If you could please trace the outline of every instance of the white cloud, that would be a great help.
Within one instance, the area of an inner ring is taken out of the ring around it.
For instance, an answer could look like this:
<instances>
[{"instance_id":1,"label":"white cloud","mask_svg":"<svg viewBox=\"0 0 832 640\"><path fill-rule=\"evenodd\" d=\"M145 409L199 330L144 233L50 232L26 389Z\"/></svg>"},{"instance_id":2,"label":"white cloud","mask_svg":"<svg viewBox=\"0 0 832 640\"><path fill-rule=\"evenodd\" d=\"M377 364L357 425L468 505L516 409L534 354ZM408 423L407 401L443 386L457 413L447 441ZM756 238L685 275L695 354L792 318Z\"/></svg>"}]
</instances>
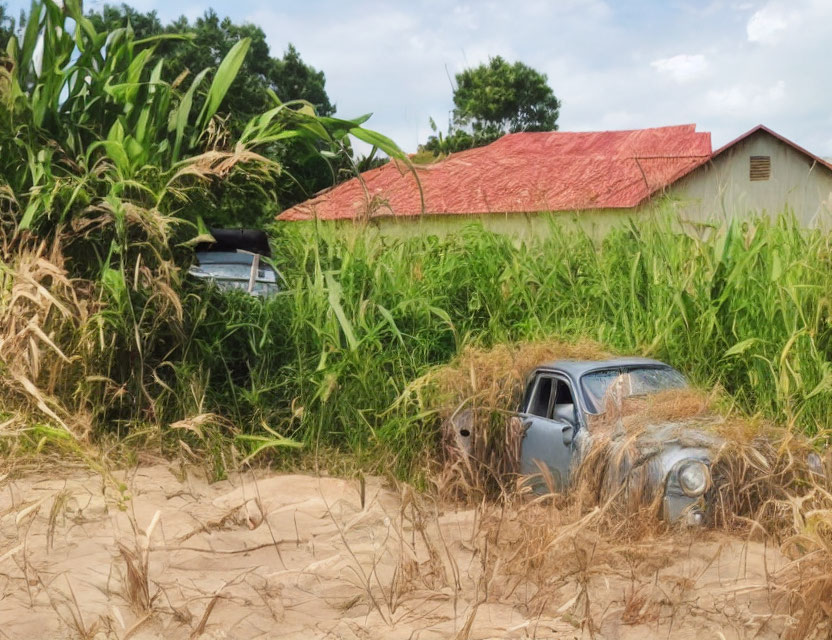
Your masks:
<instances>
[{"instance_id":1,"label":"white cloud","mask_svg":"<svg viewBox=\"0 0 832 640\"><path fill-rule=\"evenodd\" d=\"M785 32L800 21L800 13L790 10L776 3L769 3L751 16L746 27L747 36L749 41L764 44L775 44L780 41Z\"/></svg>"},{"instance_id":2,"label":"white cloud","mask_svg":"<svg viewBox=\"0 0 832 640\"><path fill-rule=\"evenodd\" d=\"M450 18L459 26L471 30L476 30L479 25L476 12L467 4L454 7Z\"/></svg>"},{"instance_id":3,"label":"white cloud","mask_svg":"<svg viewBox=\"0 0 832 640\"><path fill-rule=\"evenodd\" d=\"M736 85L723 89L712 89L706 93L705 102L714 114L725 114L748 113L760 116L773 114L782 108L786 94L786 84L782 79L772 85L765 87L750 85Z\"/></svg>"},{"instance_id":4,"label":"white cloud","mask_svg":"<svg viewBox=\"0 0 832 640\"><path fill-rule=\"evenodd\" d=\"M650 63L653 68L660 72L668 75L678 82L686 82L702 75L708 68L708 62L706 58L703 54L688 55L689 54L680 54L667 58L657 59Z\"/></svg>"},{"instance_id":5,"label":"white cloud","mask_svg":"<svg viewBox=\"0 0 832 640\"><path fill-rule=\"evenodd\" d=\"M637 128L644 125L639 124L640 119L639 115L631 112L622 110L623 111L609 111L603 115L598 125L591 129L608 130L615 130Z\"/></svg>"}]
</instances>

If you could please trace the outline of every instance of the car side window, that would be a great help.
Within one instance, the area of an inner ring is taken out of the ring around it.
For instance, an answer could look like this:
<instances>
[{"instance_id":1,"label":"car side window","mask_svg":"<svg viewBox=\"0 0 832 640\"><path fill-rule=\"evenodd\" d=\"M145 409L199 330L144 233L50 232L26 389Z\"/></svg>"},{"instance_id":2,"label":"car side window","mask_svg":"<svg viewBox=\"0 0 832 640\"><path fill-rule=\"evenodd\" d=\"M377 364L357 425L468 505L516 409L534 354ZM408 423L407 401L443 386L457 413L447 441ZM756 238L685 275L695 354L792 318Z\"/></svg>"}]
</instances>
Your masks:
<instances>
[{"instance_id":1,"label":"car side window","mask_svg":"<svg viewBox=\"0 0 832 640\"><path fill-rule=\"evenodd\" d=\"M546 376L539 376L535 383L533 392L529 404L527 412L532 415L548 418L552 395L553 385L554 380L550 377Z\"/></svg>"},{"instance_id":2,"label":"car side window","mask_svg":"<svg viewBox=\"0 0 832 640\"><path fill-rule=\"evenodd\" d=\"M574 399L571 387L567 381L548 375L541 375L536 378L528 405L527 413L542 418L566 421L575 425L577 421Z\"/></svg>"},{"instance_id":3,"label":"car side window","mask_svg":"<svg viewBox=\"0 0 832 640\"><path fill-rule=\"evenodd\" d=\"M552 407L552 418L558 420L563 420L575 425L577 421L576 409L573 394L570 384L564 380L557 380L557 385L554 400Z\"/></svg>"}]
</instances>

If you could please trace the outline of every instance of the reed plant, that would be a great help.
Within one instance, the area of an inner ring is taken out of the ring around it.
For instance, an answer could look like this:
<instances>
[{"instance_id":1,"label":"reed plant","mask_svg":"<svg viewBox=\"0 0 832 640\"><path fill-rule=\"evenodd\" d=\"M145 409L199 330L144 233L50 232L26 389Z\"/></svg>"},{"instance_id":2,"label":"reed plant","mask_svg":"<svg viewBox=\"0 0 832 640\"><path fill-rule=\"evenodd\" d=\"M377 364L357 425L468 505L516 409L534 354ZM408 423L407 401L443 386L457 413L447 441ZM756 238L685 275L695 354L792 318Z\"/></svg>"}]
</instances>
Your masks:
<instances>
[{"instance_id":1,"label":"reed plant","mask_svg":"<svg viewBox=\"0 0 832 640\"><path fill-rule=\"evenodd\" d=\"M74 2L34 1L25 32L9 41L0 74L0 230L1 408L8 432L58 429L83 442L111 435L136 442L150 433L162 446L203 443L216 450L230 442L244 449L297 455L289 443L350 453L363 465L413 478L421 473L440 445L440 415L408 392L414 381L458 356L466 348L524 341L593 341L612 351L653 355L681 369L697 386L720 386L744 413L756 413L814 435L830 425L830 299L832 272L828 235L800 227L788 212L776 218L745 216L701 231L680 229L672 214L636 218L601 237L552 221L547 231L524 243L472 224L448 236L417 235L395 241L377 232L370 220L357 225L282 224L271 229L275 263L284 278L282 293L263 300L203 287L183 277L202 230L194 209L209 206L214 185L266 184L279 168L257 153L266 144L290 138L331 145L351 134L403 159L394 143L352 121L318 117L305 102L280 103L251 121L236 141L223 127L220 107L249 44L242 39L216 70L199 70L170 84L161 79L155 39L137 40L129 28L98 34Z\"/></svg>"},{"instance_id":2,"label":"reed plant","mask_svg":"<svg viewBox=\"0 0 832 640\"><path fill-rule=\"evenodd\" d=\"M579 230L566 231L553 221L548 234L523 244L473 224L456 235L389 240L367 228L281 225L272 232L277 266L288 283L283 292L265 300L201 289L189 320L189 352L181 364L183 385L203 380L199 407L226 414L236 424L256 430L263 420L280 433L315 447L331 447L355 454L377 468L395 467L405 477L417 476L440 444L442 415L410 392L413 381L458 356L466 346L487 347L504 342L592 340L615 352L651 355L678 367L697 387L720 387L744 414L758 414L812 435L829 429L832 385L829 302L832 269L827 235L802 228L786 213L776 219L758 218L712 228L706 237L679 231L668 219L633 221L599 239ZM187 394L178 389L170 395L174 405Z\"/></svg>"}]
</instances>

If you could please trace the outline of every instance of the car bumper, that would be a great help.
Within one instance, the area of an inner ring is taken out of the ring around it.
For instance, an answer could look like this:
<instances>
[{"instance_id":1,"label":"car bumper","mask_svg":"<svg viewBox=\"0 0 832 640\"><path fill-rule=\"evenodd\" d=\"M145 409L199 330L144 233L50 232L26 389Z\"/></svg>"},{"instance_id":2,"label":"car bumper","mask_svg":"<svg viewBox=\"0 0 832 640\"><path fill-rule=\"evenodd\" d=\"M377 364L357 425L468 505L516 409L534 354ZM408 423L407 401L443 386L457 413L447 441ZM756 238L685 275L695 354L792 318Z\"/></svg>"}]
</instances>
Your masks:
<instances>
[{"instance_id":1,"label":"car bumper","mask_svg":"<svg viewBox=\"0 0 832 640\"><path fill-rule=\"evenodd\" d=\"M684 495L666 494L663 503L663 516L666 521L683 524L687 526L700 527L706 525L706 511L704 499L702 496L695 498Z\"/></svg>"}]
</instances>

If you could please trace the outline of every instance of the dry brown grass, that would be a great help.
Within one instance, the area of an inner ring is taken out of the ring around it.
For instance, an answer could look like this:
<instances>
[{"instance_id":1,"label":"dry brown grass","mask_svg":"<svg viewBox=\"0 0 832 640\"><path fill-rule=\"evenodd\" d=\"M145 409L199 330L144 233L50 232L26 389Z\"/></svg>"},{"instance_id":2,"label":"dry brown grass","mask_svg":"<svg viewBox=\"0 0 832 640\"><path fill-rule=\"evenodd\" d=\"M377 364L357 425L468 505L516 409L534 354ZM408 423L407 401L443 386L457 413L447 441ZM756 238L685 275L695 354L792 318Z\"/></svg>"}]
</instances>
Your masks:
<instances>
[{"instance_id":1,"label":"dry brown grass","mask_svg":"<svg viewBox=\"0 0 832 640\"><path fill-rule=\"evenodd\" d=\"M639 431L652 424L704 418L714 415L714 395L707 395L696 389L672 389L653 394L616 398L614 393L607 394L604 404L604 412L591 418L590 429L594 432L610 432L618 429L628 432Z\"/></svg>"},{"instance_id":2,"label":"dry brown grass","mask_svg":"<svg viewBox=\"0 0 832 640\"><path fill-rule=\"evenodd\" d=\"M75 253L86 234L111 234L116 214L102 205L42 240L25 232L10 234L0 224L0 371L0 453L8 466L20 470L52 463L53 454L67 465L74 458L106 475L108 454L127 460L153 436L158 436L164 424L156 414L158 398L173 392L145 358L162 326L176 329L183 322L183 308L176 289L181 270L152 247L153 241L133 248L121 282L119 269L109 269L109 275L116 275L114 284L103 276L98 281L70 275L69 265L83 262ZM126 204L121 212L135 235L167 245L174 221L155 210ZM118 416L132 419L130 437L110 448L107 433L97 424ZM203 414L176 424L182 429L207 429ZM132 295L144 297L143 309L130 309ZM194 389L195 400L182 406L200 406L199 388ZM228 426L215 417L216 430ZM124 366L124 358L129 357L129 369Z\"/></svg>"},{"instance_id":3,"label":"dry brown grass","mask_svg":"<svg viewBox=\"0 0 832 640\"><path fill-rule=\"evenodd\" d=\"M503 410L516 407L521 399L527 377L535 367L544 362L559 360L595 360L609 358L613 355L596 343L590 341L568 342L553 340L496 345L489 349L468 346L452 363L437 368L413 384L412 389L430 387L430 405L437 410L443 419L447 419L465 405Z\"/></svg>"},{"instance_id":4,"label":"dry brown grass","mask_svg":"<svg viewBox=\"0 0 832 640\"><path fill-rule=\"evenodd\" d=\"M53 520L49 506L66 491L86 493L89 471L69 483L52 480L43 502L27 503L28 490L20 492L8 518L31 528L27 563L24 548L12 552L14 562L0 554L1 571L12 575L11 592L21 611L34 607L51 626L81 637L95 632L123 637L211 637L234 623L238 637L256 637L276 624L300 637L440 635L444 637L685 637L700 626L709 638L716 629L744 629L748 637L773 638L785 633L822 636L825 600L818 600L826 580L807 540L796 540L795 562L775 553L769 574L762 574L761 545L717 532L684 533L645 529L637 536L615 521L606 504L585 510L564 497L529 498L520 492L469 506L442 502L435 492L418 492L408 486L388 487L377 478L368 478L362 504L357 480L259 474L252 484L177 480L160 466L143 468L125 480L141 524L158 523L144 531L135 521L133 508L115 514L121 523L108 533L115 520L100 507L116 497L95 496L97 506L85 512L87 531L105 529L93 546L77 546L82 530L57 518L54 551L44 544ZM257 507L259 526L243 516L230 520L222 514L241 514L249 503ZM127 549L136 576L131 580L119 542ZM21 488L44 484L40 476L19 482ZM31 620L16 620L16 629L37 627ZM194 535L184 535L194 526L192 515L198 515ZM33 606L26 596L26 584L32 589ZM74 561L60 565L67 553Z\"/></svg>"},{"instance_id":5,"label":"dry brown grass","mask_svg":"<svg viewBox=\"0 0 832 640\"><path fill-rule=\"evenodd\" d=\"M472 497L476 500L507 491L518 471L522 425L507 418L520 403L528 374L542 362L564 359L588 360L612 357L610 353L592 341L572 343L550 340L498 345L489 349L468 346L452 363L438 367L409 385L402 399L417 402L421 408L435 412L442 424L442 458L439 472L441 485L458 497ZM470 431L470 440L463 444L458 435L460 427Z\"/></svg>"},{"instance_id":6,"label":"dry brown grass","mask_svg":"<svg viewBox=\"0 0 832 640\"><path fill-rule=\"evenodd\" d=\"M161 514L158 510L145 530L140 530L134 515L129 519L133 530L133 540L130 546L121 541L117 543L120 554L125 564L125 573L123 583L124 589L123 596L125 600L138 615L147 614L151 609L152 605L158 594L151 592L151 582L149 572L149 557L153 532L159 521Z\"/></svg>"},{"instance_id":7,"label":"dry brown grass","mask_svg":"<svg viewBox=\"0 0 832 640\"><path fill-rule=\"evenodd\" d=\"M86 349L77 339L92 310L85 285L69 278L64 267L64 258L58 241L48 246L44 242L23 247L12 254L3 246L4 260L0 265L0 361L5 374L0 378L0 409L21 416L34 413L75 437L85 438L90 426L82 406L68 406L57 397L66 390L68 373L82 357Z\"/></svg>"},{"instance_id":8,"label":"dry brown grass","mask_svg":"<svg viewBox=\"0 0 832 640\"><path fill-rule=\"evenodd\" d=\"M541 606L554 587L550 576L563 574L551 564L552 550L575 544L573 575L585 575L593 569L594 545L600 543L605 553L640 545L667 531L668 525L660 520L661 495L651 478L658 473L655 443L647 445L644 436L656 425L666 425L670 437L711 451L713 484L708 493L713 527L738 535L774 542L795 560L771 579L769 587L788 607L796 623L787 630L790 638L821 637L832 627L832 455L810 461L826 440L825 436L811 440L762 419L736 414L717 389L709 394L693 389L669 391L649 396L605 399L605 412L590 422L591 444L582 454L567 496L552 495L530 501L522 490L516 491L522 425L510 414L520 403L526 377L539 363L556 359L598 359L610 356L594 344L567 345L556 342L496 346L491 350L469 349L450 365L436 369L414 385L425 408L434 409L443 421L444 458L438 474L441 495L480 505L486 496L497 497L502 523L507 509L511 514L502 528L502 551L501 571L518 578L533 576L540 589L530 607ZM634 585L626 597L626 618L632 621L657 618L663 609L652 592ZM595 632L582 595L572 605L587 632ZM460 427L470 431L470 442L462 442L458 435ZM488 532L489 514L484 509L482 527Z\"/></svg>"}]
</instances>

